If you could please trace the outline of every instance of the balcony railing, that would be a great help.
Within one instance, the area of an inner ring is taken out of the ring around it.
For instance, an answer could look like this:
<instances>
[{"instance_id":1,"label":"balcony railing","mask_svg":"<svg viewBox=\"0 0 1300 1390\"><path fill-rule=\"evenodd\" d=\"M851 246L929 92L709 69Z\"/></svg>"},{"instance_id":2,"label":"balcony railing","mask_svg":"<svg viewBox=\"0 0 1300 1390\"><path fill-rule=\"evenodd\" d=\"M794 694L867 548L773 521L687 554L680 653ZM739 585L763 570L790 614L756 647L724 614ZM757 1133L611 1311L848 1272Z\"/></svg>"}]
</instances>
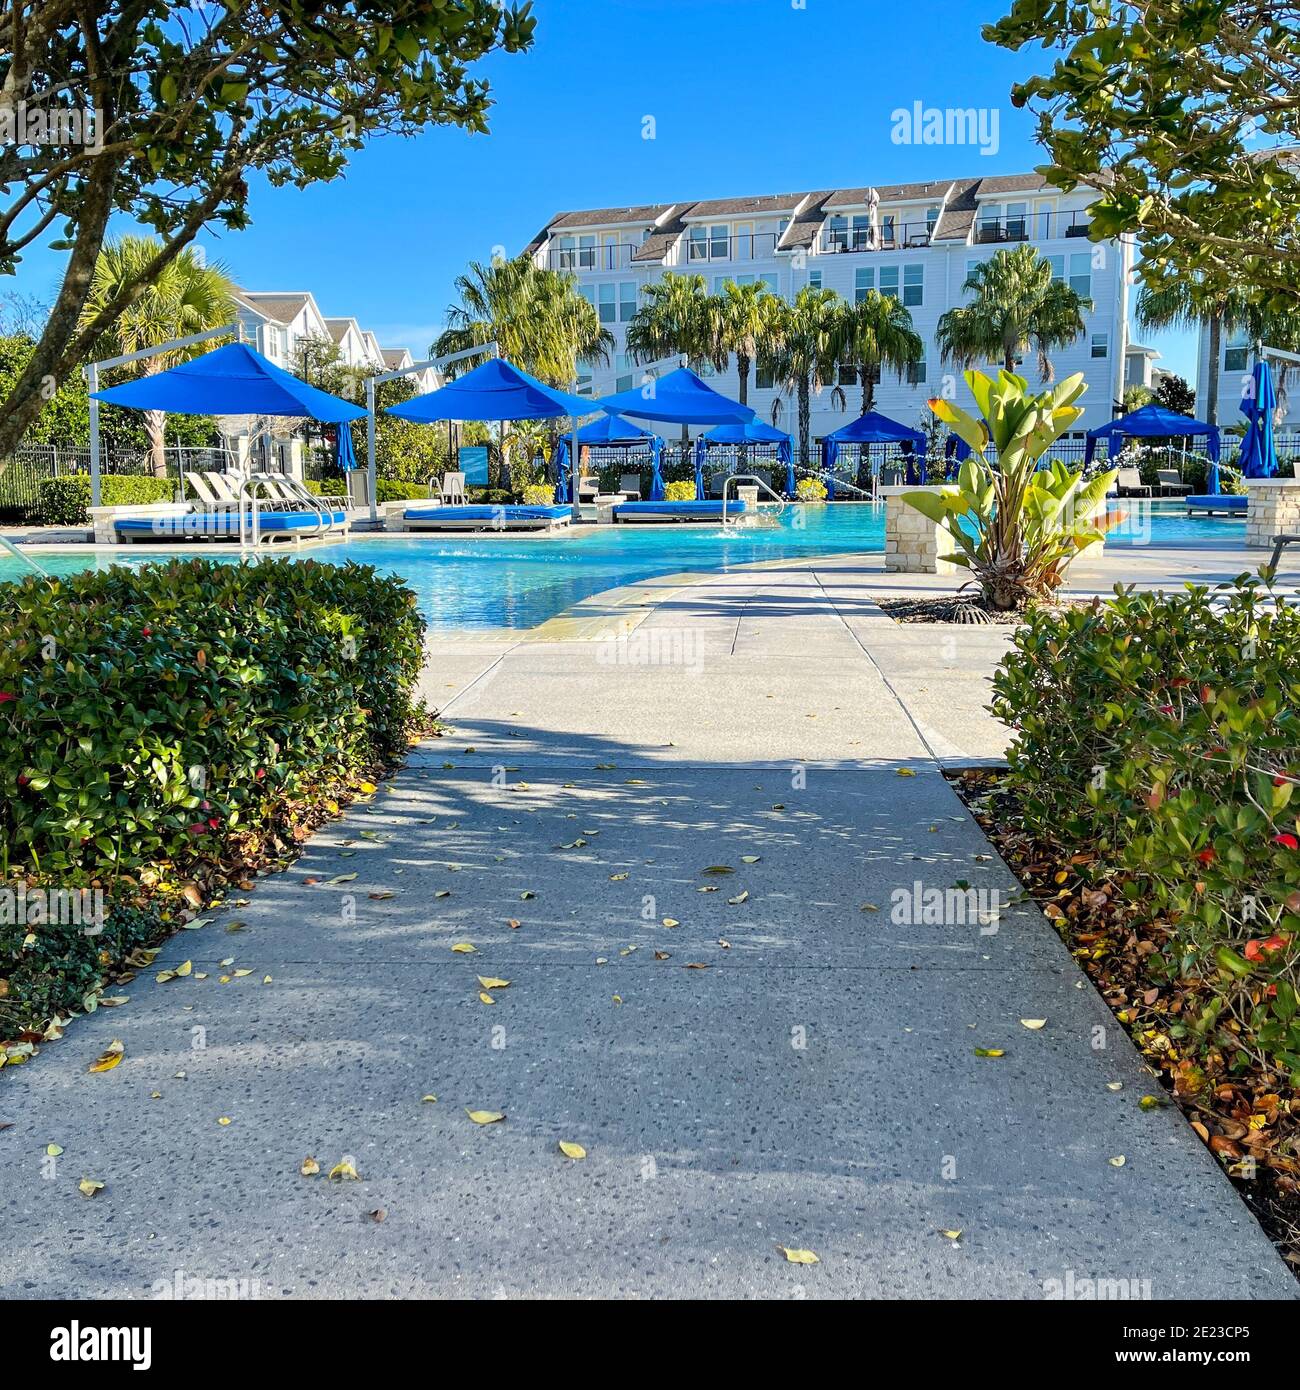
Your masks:
<instances>
[{"instance_id":1,"label":"balcony railing","mask_svg":"<svg viewBox=\"0 0 1300 1390\"><path fill-rule=\"evenodd\" d=\"M876 227L834 229L829 227L823 231L821 249L825 253L884 251L928 246L931 241L933 222L903 223L883 221Z\"/></svg>"},{"instance_id":2,"label":"balcony railing","mask_svg":"<svg viewBox=\"0 0 1300 1390\"><path fill-rule=\"evenodd\" d=\"M565 247L550 250L547 255L547 269L572 272L621 270L630 266L633 255L638 247L632 244L604 244L587 246Z\"/></svg>"},{"instance_id":3,"label":"balcony railing","mask_svg":"<svg viewBox=\"0 0 1300 1390\"><path fill-rule=\"evenodd\" d=\"M778 238L776 233L747 233L735 236L686 237L684 259L691 264L715 261L743 261L773 258Z\"/></svg>"},{"instance_id":4,"label":"balcony railing","mask_svg":"<svg viewBox=\"0 0 1300 1390\"><path fill-rule=\"evenodd\" d=\"M1050 240L1060 238L1087 237L1091 221L1081 212L1049 212L1043 211L1007 216L978 218L974 230L974 242L980 244Z\"/></svg>"}]
</instances>

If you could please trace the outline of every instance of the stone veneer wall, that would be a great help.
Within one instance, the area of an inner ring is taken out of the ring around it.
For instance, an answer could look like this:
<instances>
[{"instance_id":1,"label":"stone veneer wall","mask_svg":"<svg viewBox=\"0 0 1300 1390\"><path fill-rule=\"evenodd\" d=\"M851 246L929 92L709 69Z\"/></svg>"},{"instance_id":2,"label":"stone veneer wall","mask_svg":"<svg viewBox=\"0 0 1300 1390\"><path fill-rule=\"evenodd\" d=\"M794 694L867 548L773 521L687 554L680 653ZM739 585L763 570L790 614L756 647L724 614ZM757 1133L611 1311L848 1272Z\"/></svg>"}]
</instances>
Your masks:
<instances>
[{"instance_id":1,"label":"stone veneer wall","mask_svg":"<svg viewBox=\"0 0 1300 1390\"><path fill-rule=\"evenodd\" d=\"M1247 479L1248 503L1245 547L1252 549L1272 549L1277 534L1300 534L1300 479L1289 478Z\"/></svg>"},{"instance_id":2,"label":"stone veneer wall","mask_svg":"<svg viewBox=\"0 0 1300 1390\"><path fill-rule=\"evenodd\" d=\"M885 571L941 574L956 573L960 567L939 558L940 554L951 553L953 544L948 537L940 535L940 526L903 501L903 494L922 490L936 493L956 491L952 488L928 487L924 489L898 486L881 488L880 493L886 500Z\"/></svg>"}]
</instances>

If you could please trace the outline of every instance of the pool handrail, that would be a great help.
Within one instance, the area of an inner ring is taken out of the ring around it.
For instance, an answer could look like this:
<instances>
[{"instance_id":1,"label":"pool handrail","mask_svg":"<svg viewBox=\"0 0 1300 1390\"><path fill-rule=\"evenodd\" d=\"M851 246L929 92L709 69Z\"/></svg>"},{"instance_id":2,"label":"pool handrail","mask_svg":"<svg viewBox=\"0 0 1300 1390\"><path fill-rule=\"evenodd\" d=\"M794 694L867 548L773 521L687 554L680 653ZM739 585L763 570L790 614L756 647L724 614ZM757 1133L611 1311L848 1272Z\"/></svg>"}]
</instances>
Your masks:
<instances>
[{"instance_id":1,"label":"pool handrail","mask_svg":"<svg viewBox=\"0 0 1300 1390\"><path fill-rule=\"evenodd\" d=\"M786 508L786 501L760 478L753 474L738 474L730 474L724 483L722 493L721 520L724 527L728 526L727 511L728 490L733 484L746 483L760 489L771 497L776 505L776 516L781 516ZM738 494L736 500L740 500Z\"/></svg>"}]
</instances>

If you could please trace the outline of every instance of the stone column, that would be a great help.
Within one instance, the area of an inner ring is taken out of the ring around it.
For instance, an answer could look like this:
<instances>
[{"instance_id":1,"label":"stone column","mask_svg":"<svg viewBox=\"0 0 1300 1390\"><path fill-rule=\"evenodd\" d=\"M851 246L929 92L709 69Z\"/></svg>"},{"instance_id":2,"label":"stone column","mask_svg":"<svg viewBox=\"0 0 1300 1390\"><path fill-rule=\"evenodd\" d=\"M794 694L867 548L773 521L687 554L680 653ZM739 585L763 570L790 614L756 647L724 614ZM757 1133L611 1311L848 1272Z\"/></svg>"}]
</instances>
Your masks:
<instances>
[{"instance_id":1,"label":"stone column","mask_svg":"<svg viewBox=\"0 0 1300 1390\"><path fill-rule=\"evenodd\" d=\"M886 510L885 559L887 572L903 572L941 574L955 574L961 567L939 558L941 554L951 554L956 545L946 534L942 534L940 526L903 501L903 493L923 491L936 494L956 492L953 486L928 486L924 488L891 485L878 488L878 495L884 498Z\"/></svg>"},{"instance_id":2,"label":"stone column","mask_svg":"<svg viewBox=\"0 0 1300 1390\"><path fill-rule=\"evenodd\" d=\"M1248 498L1246 534L1246 548L1271 550L1277 534L1300 534L1300 479L1276 477L1265 479L1246 479Z\"/></svg>"}]
</instances>

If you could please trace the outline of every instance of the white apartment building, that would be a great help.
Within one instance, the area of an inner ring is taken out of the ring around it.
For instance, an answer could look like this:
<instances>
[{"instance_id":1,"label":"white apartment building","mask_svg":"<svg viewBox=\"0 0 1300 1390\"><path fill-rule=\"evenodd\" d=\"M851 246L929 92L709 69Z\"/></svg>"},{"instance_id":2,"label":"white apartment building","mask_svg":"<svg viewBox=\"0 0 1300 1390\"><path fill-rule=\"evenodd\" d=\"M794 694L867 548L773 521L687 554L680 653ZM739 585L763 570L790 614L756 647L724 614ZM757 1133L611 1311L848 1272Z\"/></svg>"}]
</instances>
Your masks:
<instances>
[{"instance_id":1,"label":"white apartment building","mask_svg":"<svg viewBox=\"0 0 1300 1390\"><path fill-rule=\"evenodd\" d=\"M1253 343L1244 331L1225 328L1220 333L1218 372L1217 422L1221 427L1244 426L1245 420L1239 411L1243 395L1250 385L1255 360ZM1280 414L1274 421L1277 429L1287 432L1300 431L1300 391L1296 390L1297 368L1274 361L1270 363L1274 370L1274 381L1278 391ZM1198 335L1198 359L1196 389L1198 415L1208 411L1211 362L1209 325L1202 323Z\"/></svg>"},{"instance_id":2,"label":"white apartment building","mask_svg":"<svg viewBox=\"0 0 1300 1390\"><path fill-rule=\"evenodd\" d=\"M762 281L787 299L808 285L830 288L852 302L871 289L900 298L926 346L924 359L901 381L887 370L876 388L875 409L911 427L921 424L928 396L944 393L946 376L959 404L971 405L957 366L942 363L935 342L935 328L942 313L964 301L963 283L975 263L1006 247L1028 241L1051 260L1056 276L1095 301L1078 342L1052 355L1057 379L1082 370L1089 384L1077 433L1113 419L1125 385L1130 247L1121 241L1087 241L1089 190L1062 193L1035 174L1023 174L558 213L526 248L537 265L572 272L618 344L609 364L592 368L590 384L596 395L628 388L640 378L641 369L625 351L625 331L645 287L668 271L701 274L712 292L726 280ZM812 436L821 437L860 414L861 393L851 369L812 398ZM750 376L748 401L762 420L794 433L798 414L793 395L768 378ZM734 398L739 388L734 365L712 383ZM1031 358L1020 368L1034 385L1038 382L1037 360Z\"/></svg>"}]
</instances>

